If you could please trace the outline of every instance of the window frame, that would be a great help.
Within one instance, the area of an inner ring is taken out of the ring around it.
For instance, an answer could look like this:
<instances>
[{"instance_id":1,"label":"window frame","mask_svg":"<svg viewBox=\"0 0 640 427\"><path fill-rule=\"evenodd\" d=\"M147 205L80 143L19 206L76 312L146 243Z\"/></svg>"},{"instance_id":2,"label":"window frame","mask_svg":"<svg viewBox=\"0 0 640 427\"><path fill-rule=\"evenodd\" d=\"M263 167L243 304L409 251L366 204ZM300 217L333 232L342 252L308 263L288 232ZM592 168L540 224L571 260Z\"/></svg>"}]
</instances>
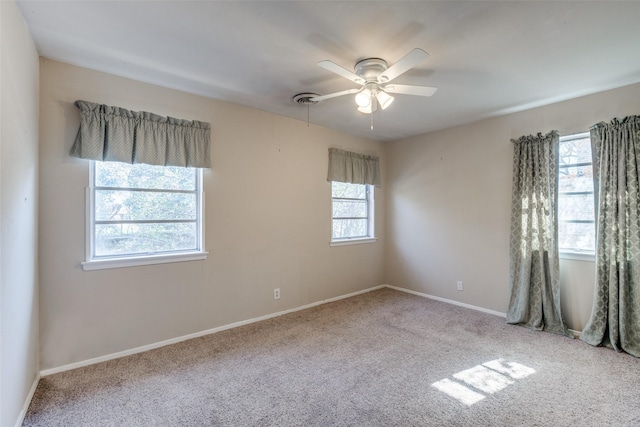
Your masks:
<instances>
[{"instance_id":1,"label":"window frame","mask_svg":"<svg viewBox=\"0 0 640 427\"><path fill-rule=\"evenodd\" d=\"M375 234L375 186L370 184L361 184L347 183L345 184L358 185L365 185L366 196L365 199L339 198L333 196L333 181L330 181L331 186L330 190L331 194L331 231L330 246L338 246L359 244L368 243L373 243L377 241ZM333 227L333 223L334 219L341 219L333 217L333 208L334 200L365 200L367 204L367 236L362 236L352 237L334 238Z\"/></svg>"},{"instance_id":2,"label":"window frame","mask_svg":"<svg viewBox=\"0 0 640 427\"><path fill-rule=\"evenodd\" d=\"M593 251L580 250L576 248L564 249L558 248L559 258L564 259L568 259L584 261L595 261L596 257L595 247ZM590 138L590 132L581 132L575 134L560 136L558 144L574 140L581 139ZM593 207L593 221L585 220L562 220L558 219L558 223L592 223L594 227L594 239L596 239L596 226L597 214L595 204ZM560 178L560 170L564 168L586 166L590 165L593 169L593 162L592 160L588 162L580 162L573 164L559 165L558 172L558 181ZM562 192L558 191L558 200L564 194L593 194L595 198L595 188L590 192ZM558 216L560 213L559 208L560 204L558 202ZM594 175L597 171L593 171Z\"/></svg>"},{"instance_id":3,"label":"window frame","mask_svg":"<svg viewBox=\"0 0 640 427\"><path fill-rule=\"evenodd\" d=\"M95 228L96 224L95 215L95 194L97 189L114 189L127 190L127 187L104 187L96 186L96 166L97 160L91 160L89 168L89 185L86 189L85 196L85 261L81 263L83 270L87 271L168 263L201 260L206 259L208 254L205 249L204 201L203 180L203 168L194 168L196 173L195 179L196 211L196 250L180 250L155 253L142 253L101 256L95 256ZM158 189L149 189L148 192L158 192ZM135 191L145 191L145 189L135 189Z\"/></svg>"}]
</instances>

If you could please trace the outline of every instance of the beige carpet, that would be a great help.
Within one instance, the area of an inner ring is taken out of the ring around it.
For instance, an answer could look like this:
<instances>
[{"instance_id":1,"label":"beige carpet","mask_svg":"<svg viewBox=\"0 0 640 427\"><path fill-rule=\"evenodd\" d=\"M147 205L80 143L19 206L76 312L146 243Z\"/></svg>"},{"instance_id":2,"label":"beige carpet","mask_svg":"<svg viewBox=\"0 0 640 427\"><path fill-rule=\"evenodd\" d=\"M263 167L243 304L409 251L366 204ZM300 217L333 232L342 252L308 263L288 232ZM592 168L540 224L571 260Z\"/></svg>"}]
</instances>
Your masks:
<instances>
[{"instance_id":1,"label":"beige carpet","mask_svg":"<svg viewBox=\"0 0 640 427\"><path fill-rule=\"evenodd\" d=\"M42 378L23 425L28 426L469 426L640 426L640 359L608 349L591 347L580 341L505 324L502 318L387 289L380 290L265 321L127 357Z\"/></svg>"}]
</instances>

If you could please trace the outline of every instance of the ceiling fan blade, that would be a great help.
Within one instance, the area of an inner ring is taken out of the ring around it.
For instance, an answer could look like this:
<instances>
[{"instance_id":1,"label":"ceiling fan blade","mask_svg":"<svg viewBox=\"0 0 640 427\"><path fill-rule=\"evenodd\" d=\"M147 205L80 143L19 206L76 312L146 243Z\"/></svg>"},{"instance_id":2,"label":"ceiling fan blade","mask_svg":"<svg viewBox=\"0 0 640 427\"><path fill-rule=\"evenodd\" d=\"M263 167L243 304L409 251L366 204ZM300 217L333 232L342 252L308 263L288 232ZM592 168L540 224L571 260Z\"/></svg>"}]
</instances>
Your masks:
<instances>
[{"instance_id":1,"label":"ceiling fan blade","mask_svg":"<svg viewBox=\"0 0 640 427\"><path fill-rule=\"evenodd\" d=\"M418 48L415 48L382 73L378 78L379 83L385 83L390 81L409 70L428 58L429 54L423 50Z\"/></svg>"},{"instance_id":2,"label":"ceiling fan blade","mask_svg":"<svg viewBox=\"0 0 640 427\"><path fill-rule=\"evenodd\" d=\"M359 92L362 88L354 88L356 89L351 89L343 91L320 96L315 96L317 97L310 98L310 101L317 102L341 96L355 93Z\"/></svg>"},{"instance_id":3,"label":"ceiling fan blade","mask_svg":"<svg viewBox=\"0 0 640 427\"><path fill-rule=\"evenodd\" d=\"M328 60L325 60L318 63L318 65L345 78L354 82L358 84L364 84L365 80L361 77L354 73L338 65L333 62Z\"/></svg>"},{"instance_id":4,"label":"ceiling fan blade","mask_svg":"<svg viewBox=\"0 0 640 427\"><path fill-rule=\"evenodd\" d=\"M380 88L389 93L403 94L419 96L431 96L437 91L436 87L421 86L391 84Z\"/></svg>"}]
</instances>

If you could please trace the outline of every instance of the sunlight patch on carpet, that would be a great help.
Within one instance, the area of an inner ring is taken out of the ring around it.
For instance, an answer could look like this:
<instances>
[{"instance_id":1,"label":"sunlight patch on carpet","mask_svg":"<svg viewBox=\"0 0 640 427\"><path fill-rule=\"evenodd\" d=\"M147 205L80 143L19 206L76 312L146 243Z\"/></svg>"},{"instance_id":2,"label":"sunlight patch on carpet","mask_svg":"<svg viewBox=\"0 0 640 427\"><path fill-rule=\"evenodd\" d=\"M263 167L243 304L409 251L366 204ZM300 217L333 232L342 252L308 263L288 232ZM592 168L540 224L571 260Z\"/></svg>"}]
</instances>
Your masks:
<instances>
[{"instance_id":1,"label":"sunlight patch on carpet","mask_svg":"<svg viewBox=\"0 0 640 427\"><path fill-rule=\"evenodd\" d=\"M534 369L515 362L510 362L503 359L496 359L459 372L452 375L454 380L448 379L444 379L432 384L432 386L468 406L475 404L489 395L496 393L515 383L515 380L520 380L536 372Z\"/></svg>"},{"instance_id":2,"label":"sunlight patch on carpet","mask_svg":"<svg viewBox=\"0 0 640 427\"><path fill-rule=\"evenodd\" d=\"M534 369L528 367L515 362L508 362L503 359L498 359L485 363L482 365L493 370L509 376L513 379L522 379L536 372Z\"/></svg>"},{"instance_id":3,"label":"sunlight patch on carpet","mask_svg":"<svg viewBox=\"0 0 640 427\"><path fill-rule=\"evenodd\" d=\"M473 391L467 387L457 382L452 381L448 379L444 379L433 384L432 386L465 404L470 406L485 398L485 396L479 393Z\"/></svg>"},{"instance_id":4,"label":"sunlight patch on carpet","mask_svg":"<svg viewBox=\"0 0 640 427\"><path fill-rule=\"evenodd\" d=\"M452 375L457 379L460 380L473 387L488 394L492 394L505 388L513 383L513 381L501 374L485 367L479 365Z\"/></svg>"}]
</instances>

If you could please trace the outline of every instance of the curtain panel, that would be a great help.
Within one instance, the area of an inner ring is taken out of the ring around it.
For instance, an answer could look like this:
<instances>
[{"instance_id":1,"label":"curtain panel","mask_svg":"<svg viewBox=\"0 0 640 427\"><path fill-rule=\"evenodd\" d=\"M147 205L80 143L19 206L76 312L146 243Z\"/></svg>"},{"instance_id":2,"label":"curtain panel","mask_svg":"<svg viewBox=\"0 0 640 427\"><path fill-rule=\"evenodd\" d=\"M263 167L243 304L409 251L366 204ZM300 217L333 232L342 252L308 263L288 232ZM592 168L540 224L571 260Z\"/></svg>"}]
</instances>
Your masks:
<instances>
[{"instance_id":1,"label":"curtain panel","mask_svg":"<svg viewBox=\"0 0 640 427\"><path fill-rule=\"evenodd\" d=\"M597 216L596 283L591 316L581 335L582 340L593 345L603 345L640 357L640 188L640 116L632 116L621 120L615 119L610 123L599 123L591 128L591 132Z\"/></svg>"},{"instance_id":2,"label":"curtain panel","mask_svg":"<svg viewBox=\"0 0 640 427\"><path fill-rule=\"evenodd\" d=\"M329 148L329 164L327 181L332 181L359 184L368 184L377 186L381 185L380 179L379 162L379 157L359 154L334 148Z\"/></svg>"},{"instance_id":3,"label":"curtain panel","mask_svg":"<svg viewBox=\"0 0 640 427\"><path fill-rule=\"evenodd\" d=\"M556 130L544 135L540 134L527 136L512 141L514 148L510 250L510 298L507 316L507 323L518 324L538 330L543 330L571 336L561 314L560 301L559 275L557 202L558 198L558 180L559 136Z\"/></svg>"},{"instance_id":4,"label":"curtain panel","mask_svg":"<svg viewBox=\"0 0 640 427\"><path fill-rule=\"evenodd\" d=\"M86 159L104 161L115 161L133 164L142 163L153 165L210 168L210 124L205 122L184 120L171 117L164 117L148 112L137 112L115 107L78 100L74 105L80 109L81 115L80 127L70 154L75 157Z\"/></svg>"}]
</instances>

